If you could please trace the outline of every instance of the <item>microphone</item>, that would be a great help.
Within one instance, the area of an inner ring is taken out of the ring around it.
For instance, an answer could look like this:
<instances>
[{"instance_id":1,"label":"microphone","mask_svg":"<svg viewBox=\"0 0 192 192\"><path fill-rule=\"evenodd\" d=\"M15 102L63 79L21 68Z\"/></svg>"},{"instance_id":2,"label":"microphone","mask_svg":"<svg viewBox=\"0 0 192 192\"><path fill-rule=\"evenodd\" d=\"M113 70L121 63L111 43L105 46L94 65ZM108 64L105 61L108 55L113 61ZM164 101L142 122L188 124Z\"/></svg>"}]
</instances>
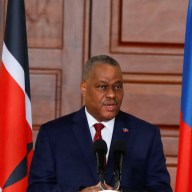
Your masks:
<instances>
[{"instance_id":1,"label":"microphone","mask_svg":"<svg viewBox=\"0 0 192 192\"><path fill-rule=\"evenodd\" d=\"M99 178L102 184L104 184L104 178L106 170L106 160L107 146L106 142L104 140L100 139L101 140L96 140L93 144L93 149L96 155L97 163L97 169Z\"/></svg>"},{"instance_id":2,"label":"microphone","mask_svg":"<svg viewBox=\"0 0 192 192\"><path fill-rule=\"evenodd\" d=\"M125 141L119 140L114 144L113 150L114 154L114 182L115 184L113 189L118 190L120 186L121 174L122 164L123 158L126 152L126 146Z\"/></svg>"}]
</instances>

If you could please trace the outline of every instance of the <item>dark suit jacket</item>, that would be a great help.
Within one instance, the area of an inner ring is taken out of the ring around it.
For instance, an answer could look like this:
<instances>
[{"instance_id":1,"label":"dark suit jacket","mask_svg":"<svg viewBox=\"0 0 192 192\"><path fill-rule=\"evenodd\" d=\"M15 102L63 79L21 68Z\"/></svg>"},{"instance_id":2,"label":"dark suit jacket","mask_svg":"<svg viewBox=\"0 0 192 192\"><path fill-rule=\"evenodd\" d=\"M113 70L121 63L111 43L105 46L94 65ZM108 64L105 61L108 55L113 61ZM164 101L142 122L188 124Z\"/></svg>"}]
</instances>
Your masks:
<instances>
[{"instance_id":1,"label":"dark suit jacket","mask_svg":"<svg viewBox=\"0 0 192 192\"><path fill-rule=\"evenodd\" d=\"M93 143L87 121L84 107L82 109L76 112L52 121L42 125L37 138L33 159L30 171L29 180L28 192L77 192L80 186L91 186L96 185L99 181L97 173L97 165L96 158L93 152ZM120 111L116 117L115 122L111 146L118 140L124 140L127 145L127 152L123 159L121 185L125 191L141 191L170 192L172 191L170 187L170 177L166 168L159 128L152 125L129 114ZM106 183L113 186L113 153L110 149L107 165Z\"/></svg>"}]
</instances>

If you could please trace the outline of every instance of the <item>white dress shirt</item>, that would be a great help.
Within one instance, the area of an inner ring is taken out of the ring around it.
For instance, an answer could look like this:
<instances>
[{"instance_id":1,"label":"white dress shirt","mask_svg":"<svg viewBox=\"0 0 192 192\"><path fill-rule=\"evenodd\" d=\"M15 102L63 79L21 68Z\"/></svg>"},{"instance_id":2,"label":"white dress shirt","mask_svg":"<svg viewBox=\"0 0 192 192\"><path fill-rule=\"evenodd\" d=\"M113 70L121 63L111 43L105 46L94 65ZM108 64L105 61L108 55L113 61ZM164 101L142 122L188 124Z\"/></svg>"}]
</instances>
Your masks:
<instances>
[{"instance_id":1,"label":"white dress shirt","mask_svg":"<svg viewBox=\"0 0 192 192\"><path fill-rule=\"evenodd\" d=\"M102 139L105 140L105 141L107 145L108 150L107 151L106 157L108 158L110 146L111 145L111 141L114 127L115 118L111 119L112 120L106 121L98 122L92 115L88 113L87 109L85 107L85 112L87 119L91 135L93 141L94 139L94 137L96 132L94 127L92 126L96 123L101 123L105 126L101 131Z\"/></svg>"}]
</instances>

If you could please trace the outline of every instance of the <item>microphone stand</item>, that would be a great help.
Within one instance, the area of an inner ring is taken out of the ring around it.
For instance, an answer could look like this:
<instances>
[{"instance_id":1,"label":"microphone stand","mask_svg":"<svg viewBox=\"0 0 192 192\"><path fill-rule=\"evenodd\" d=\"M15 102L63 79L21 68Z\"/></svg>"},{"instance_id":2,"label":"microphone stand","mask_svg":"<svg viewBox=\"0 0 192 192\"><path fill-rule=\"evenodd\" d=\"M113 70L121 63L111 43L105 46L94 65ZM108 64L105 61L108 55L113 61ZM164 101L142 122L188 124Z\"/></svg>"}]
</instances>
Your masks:
<instances>
[{"instance_id":1,"label":"microphone stand","mask_svg":"<svg viewBox=\"0 0 192 192\"><path fill-rule=\"evenodd\" d=\"M114 173L114 181L115 183L112 189L114 191L119 191L120 187L120 183L121 173L120 172L116 170ZM104 173L101 171L99 175L100 183L100 187L102 191L108 190L107 189L105 185L104 177Z\"/></svg>"},{"instance_id":2,"label":"microphone stand","mask_svg":"<svg viewBox=\"0 0 192 192\"><path fill-rule=\"evenodd\" d=\"M106 190L107 189L105 185L104 174L105 174L104 171L102 171L100 170L99 174L98 174L100 182L100 187L102 190Z\"/></svg>"},{"instance_id":3,"label":"microphone stand","mask_svg":"<svg viewBox=\"0 0 192 192\"><path fill-rule=\"evenodd\" d=\"M113 190L118 191L120 187L121 173L120 172L116 170L114 173L114 180L115 184L114 185Z\"/></svg>"}]
</instances>

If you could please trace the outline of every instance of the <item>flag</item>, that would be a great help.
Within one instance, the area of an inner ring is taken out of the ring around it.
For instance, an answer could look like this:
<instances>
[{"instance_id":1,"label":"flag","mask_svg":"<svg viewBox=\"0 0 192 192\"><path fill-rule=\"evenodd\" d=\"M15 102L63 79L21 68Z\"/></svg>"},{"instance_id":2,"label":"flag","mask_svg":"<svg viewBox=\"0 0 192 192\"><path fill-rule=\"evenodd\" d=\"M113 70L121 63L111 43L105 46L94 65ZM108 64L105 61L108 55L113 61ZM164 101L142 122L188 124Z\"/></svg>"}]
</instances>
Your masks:
<instances>
[{"instance_id":1,"label":"flag","mask_svg":"<svg viewBox=\"0 0 192 192\"><path fill-rule=\"evenodd\" d=\"M5 29L5 33L2 52L2 63L0 63L0 192L26 192L28 181L28 173L33 151L32 148L32 131L31 108L30 96L29 77L28 55L27 48L26 23L24 0L8 0L6 22Z\"/></svg>"},{"instance_id":2,"label":"flag","mask_svg":"<svg viewBox=\"0 0 192 192\"><path fill-rule=\"evenodd\" d=\"M192 190L192 1L190 0L189 0L188 11L186 27L185 41L184 52L184 58L183 73L182 84L181 107L180 129L179 142L179 146L178 163L177 170L176 185L175 192L191 192Z\"/></svg>"}]
</instances>

